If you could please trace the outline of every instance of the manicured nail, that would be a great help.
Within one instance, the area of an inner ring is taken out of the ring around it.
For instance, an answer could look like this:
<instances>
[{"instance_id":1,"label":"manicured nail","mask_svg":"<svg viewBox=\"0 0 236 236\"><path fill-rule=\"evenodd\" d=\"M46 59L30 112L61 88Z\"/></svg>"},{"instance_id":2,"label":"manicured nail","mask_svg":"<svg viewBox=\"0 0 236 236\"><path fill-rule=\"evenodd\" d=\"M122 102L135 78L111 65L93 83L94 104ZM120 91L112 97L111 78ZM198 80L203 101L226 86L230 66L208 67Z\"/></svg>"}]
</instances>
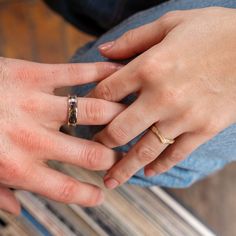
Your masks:
<instances>
[{"instance_id":1,"label":"manicured nail","mask_svg":"<svg viewBox=\"0 0 236 236\"><path fill-rule=\"evenodd\" d=\"M157 173L153 170L151 169L147 169L149 170L145 170L145 175L148 177L152 177L156 175Z\"/></svg>"},{"instance_id":2,"label":"manicured nail","mask_svg":"<svg viewBox=\"0 0 236 236\"><path fill-rule=\"evenodd\" d=\"M104 180L105 185L108 189L112 189L116 188L119 184L120 183L116 180L112 178L107 178L109 179Z\"/></svg>"},{"instance_id":3,"label":"manicured nail","mask_svg":"<svg viewBox=\"0 0 236 236\"><path fill-rule=\"evenodd\" d=\"M99 50L103 51L107 51L112 48L115 42L113 41L112 41L102 44L98 47L99 49Z\"/></svg>"}]
</instances>

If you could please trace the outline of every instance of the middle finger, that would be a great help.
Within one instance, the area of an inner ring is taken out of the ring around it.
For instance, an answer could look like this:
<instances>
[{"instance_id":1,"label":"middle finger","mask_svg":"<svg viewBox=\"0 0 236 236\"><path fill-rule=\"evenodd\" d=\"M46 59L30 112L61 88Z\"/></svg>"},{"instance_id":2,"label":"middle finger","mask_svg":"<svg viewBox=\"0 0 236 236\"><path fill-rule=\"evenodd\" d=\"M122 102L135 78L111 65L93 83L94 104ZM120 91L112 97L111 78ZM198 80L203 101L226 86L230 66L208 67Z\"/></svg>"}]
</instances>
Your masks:
<instances>
[{"instance_id":1,"label":"middle finger","mask_svg":"<svg viewBox=\"0 0 236 236\"><path fill-rule=\"evenodd\" d=\"M105 183L108 188L112 188L116 187L121 184L122 184L135 174L138 170L150 163L158 157L168 146L168 144L162 144L156 135L152 131L148 131L132 148L124 158L120 160L117 164L112 167L104 178ZM176 123L176 121L168 121L164 122L160 122L155 125L161 133L168 136L168 138L175 138L179 136L179 135L183 133L183 127L182 122ZM149 173L144 173L147 175Z\"/></svg>"},{"instance_id":2,"label":"middle finger","mask_svg":"<svg viewBox=\"0 0 236 236\"><path fill-rule=\"evenodd\" d=\"M112 121L112 122L105 127L101 132L97 133L95 137L94 137L96 141L98 141L111 148L121 146L127 143L140 134L148 128L154 123L160 119L160 113L161 115L160 108L158 106L153 109L153 106L148 105L148 96L141 95L128 107L116 117Z\"/></svg>"}]
</instances>

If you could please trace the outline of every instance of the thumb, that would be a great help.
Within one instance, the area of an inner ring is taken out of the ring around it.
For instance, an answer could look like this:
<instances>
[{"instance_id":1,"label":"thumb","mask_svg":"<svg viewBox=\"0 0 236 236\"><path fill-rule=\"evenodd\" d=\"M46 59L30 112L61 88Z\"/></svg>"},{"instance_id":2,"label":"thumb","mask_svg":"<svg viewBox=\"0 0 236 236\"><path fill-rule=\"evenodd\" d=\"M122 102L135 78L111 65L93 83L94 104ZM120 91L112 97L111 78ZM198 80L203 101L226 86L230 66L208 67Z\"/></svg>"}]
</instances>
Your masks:
<instances>
[{"instance_id":1,"label":"thumb","mask_svg":"<svg viewBox=\"0 0 236 236\"><path fill-rule=\"evenodd\" d=\"M102 55L108 58L113 59L126 59L130 57L134 56L147 50L156 44L161 42L165 37L171 29L172 29L177 25L178 17L173 17L176 16L175 12L171 12L166 14L157 20L153 22L131 30L126 32L119 38L114 41L107 42L99 46L99 50Z\"/></svg>"},{"instance_id":2,"label":"thumb","mask_svg":"<svg viewBox=\"0 0 236 236\"><path fill-rule=\"evenodd\" d=\"M20 213L20 209L21 209L19 201L15 197L13 192L7 188L2 186L0 186L0 209L4 210L10 213L15 215L19 215Z\"/></svg>"}]
</instances>

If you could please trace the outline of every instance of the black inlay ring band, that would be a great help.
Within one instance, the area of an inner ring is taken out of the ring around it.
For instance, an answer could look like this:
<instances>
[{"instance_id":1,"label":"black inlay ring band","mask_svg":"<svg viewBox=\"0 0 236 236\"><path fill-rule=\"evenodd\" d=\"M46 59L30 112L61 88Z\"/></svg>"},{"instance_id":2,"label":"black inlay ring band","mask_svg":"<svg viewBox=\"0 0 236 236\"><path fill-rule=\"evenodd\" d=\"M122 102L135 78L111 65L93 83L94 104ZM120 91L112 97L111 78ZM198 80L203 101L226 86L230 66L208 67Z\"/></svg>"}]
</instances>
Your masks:
<instances>
[{"instance_id":1,"label":"black inlay ring band","mask_svg":"<svg viewBox=\"0 0 236 236\"><path fill-rule=\"evenodd\" d=\"M77 95L68 95L68 126L76 126L78 121L77 122L78 116L78 109L77 104L78 106L78 100Z\"/></svg>"}]
</instances>

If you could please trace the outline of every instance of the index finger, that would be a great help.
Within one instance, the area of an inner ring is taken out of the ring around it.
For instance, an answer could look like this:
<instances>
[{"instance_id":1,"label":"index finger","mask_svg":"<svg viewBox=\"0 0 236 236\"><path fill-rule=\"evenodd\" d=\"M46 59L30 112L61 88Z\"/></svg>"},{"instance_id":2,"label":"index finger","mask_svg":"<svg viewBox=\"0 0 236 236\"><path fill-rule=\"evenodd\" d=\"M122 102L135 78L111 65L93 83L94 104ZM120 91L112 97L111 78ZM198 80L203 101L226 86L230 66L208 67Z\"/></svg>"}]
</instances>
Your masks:
<instances>
[{"instance_id":1,"label":"index finger","mask_svg":"<svg viewBox=\"0 0 236 236\"><path fill-rule=\"evenodd\" d=\"M25 81L38 87L43 88L47 91L52 90L52 91L56 88L70 86L86 84L87 83L99 81L107 77L121 68L121 64L107 62L85 63L78 63L56 64L46 64L26 61L22 60L4 59L6 65L8 65L9 69L13 76Z\"/></svg>"}]
</instances>

